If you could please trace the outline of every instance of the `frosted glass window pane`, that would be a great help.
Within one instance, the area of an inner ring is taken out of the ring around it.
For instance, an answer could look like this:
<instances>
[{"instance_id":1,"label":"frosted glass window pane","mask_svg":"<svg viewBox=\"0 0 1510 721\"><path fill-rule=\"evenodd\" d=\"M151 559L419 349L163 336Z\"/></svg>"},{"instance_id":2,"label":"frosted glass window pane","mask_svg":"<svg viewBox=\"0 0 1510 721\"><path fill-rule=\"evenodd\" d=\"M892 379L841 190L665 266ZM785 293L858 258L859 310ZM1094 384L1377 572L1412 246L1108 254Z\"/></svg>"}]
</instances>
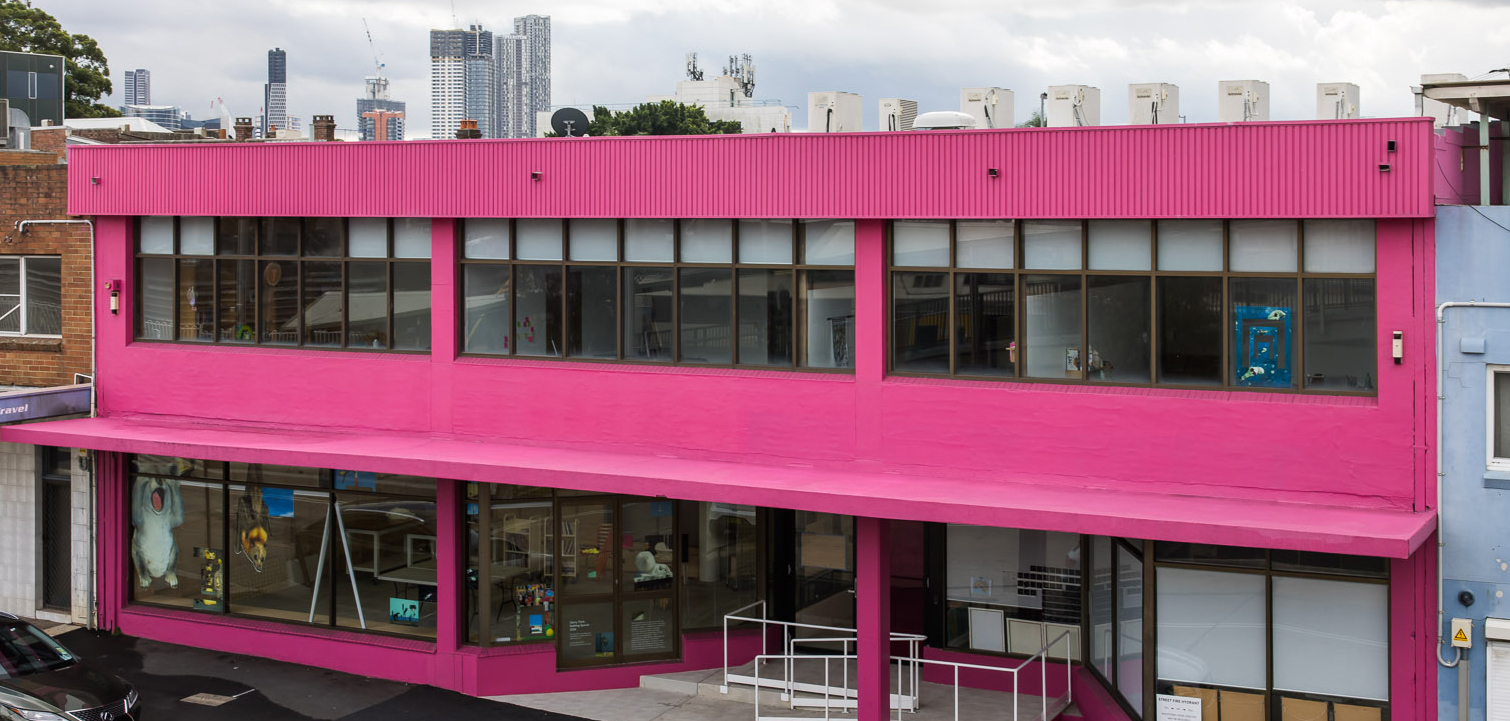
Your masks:
<instances>
[{"instance_id":1,"label":"frosted glass window pane","mask_svg":"<svg viewBox=\"0 0 1510 721\"><path fill-rule=\"evenodd\" d=\"M348 252L351 257L376 258L388 257L387 244L388 222L386 218L350 218L348 226Z\"/></svg>"},{"instance_id":2,"label":"frosted glass window pane","mask_svg":"<svg viewBox=\"0 0 1510 721\"><path fill-rule=\"evenodd\" d=\"M1038 221L1024 221L1024 260L1026 269L1081 269L1081 222L1071 220L1042 220Z\"/></svg>"},{"instance_id":3,"label":"frosted glass window pane","mask_svg":"<svg viewBox=\"0 0 1510 721\"><path fill-rule=\"evenodd\" d=\"M1151 261L1151 222L1146 220L1090 220L1089 225L1089 268L1093 270L1149 270Z\"/></svg>"},{"instance_id":4,"label":"frosted glass window pane","mask_svg":"<svg viewBox=\"0 0 1510 721\"><path fill-rule=\"evenodd\" d=\"M789 220L741 219L739 223L739 238L738 242L739 262L744 263L792 264L792 243L793 223Z\"/></svg>"},{"instance_id":5,"label":"frosted glass window pane","mask_svg":"<svg viewBox=\"0 0 1510 721\"><path fill-rule=\"evenodd\" d=\"M480 218L464 220L464 257L471 259L509 259L509 241L510 237L509 220L503 219Z\"/></svg>"},{"instance_id":6,"label":"frosted glass window pane","mask_svg":"<svg viewBox=\"0 0 1510 721\"><path fill-rule=\"evenodd\" d=\"M186 255L214 255L214 219L209 217L182 217L179 223L179 233L180 253Z\"/></svg>"},{"instance_id":7,"label":"frosted glass window pane","mask_svg":"<svg viewBox=\"0 0 1510 721\"><path fill-rule=\"evenodd\" d=\"M625 220L625 260L632 262L672 262L674 258L674 237L675 219L634 218Z\"/></svg>"},{"instance_id":8,"label":"frosted glass window pane","mask_svg":"<svg viewBox=\"0 0 1510 721\"><path fill-rule=\"evenodd\" d=\"M174 218L170 216L145 216L140 219L139 237L139 252L145 254L170 254L174 253L173 244L173 224Z\"/></svg>"},{"instance_id":9,"label":"frosted glass window pane","mask_svg":"<svg viewBox=\"0 0 1510 721\"><path fill-rule=\"evenodd\" d=\"M1142 708L1141 696L1143 684L1143 654L1142 650L1143 632L1143 562L1118 544L1116 548L1118 561L1117 582L1117 616L1118 624L1117 665L1117 688L1132 708Z\"/></svg>"},{"instance_id":10,"label":"frosted glass window pane","mask_svg":"<svg viewBox=\"0 0 1510 721\"><path fill-rule=\"evenodd\" d=\"M836 265L853 266L855 257L855 225L853 220L803 220L804 247L803 262L810 265Z\"/></svg>"},{"instance_id":11,"label":"frosted glass window pane","mask_svg":"<svg viewBox=\"0 0 1510 721\"><path fill-rule=\"evenodd\" d=\"M430 258L432 238L431 231L431 218L396 218L394 222L394 258Z\"/></svg>"},{"instance_id":12,"label":"frosted glass window pane","mask_svg":"<svg viewBox=\"0 0 1510 721\"><path fill-rule=\"evenodd\" d=\"M1275 690L1314 693L1362 699L1387 700L1389 689L1389 646L1388 585L1275 576L1273 580L1273 641Z\"/></svg>"},{"instance_id":13,"label":"frosted glass window pane","mask_svg":"<svg viewBox=\"0 0 1510 721\"><path fill-rule=\"evenodd\" d=\"M562 219L533 219L518 219L515 224L516 240L516 257L525 260L562 260Z\"/></svg>"},{"instance_id":14,"label":"frosted glass window pane","mask_svg":"<svg viewBox=\"0 0 1510 721\"><path fill-rule=\"evenodd\" d=\"M1233 220L1230 224L1230 269L1235 272L1295 272L1297 263L1298 237L1298 222L1291 220Z\"/></svg>"},{"instance_id":15,"label":"frosted glass window pane","mask_svg":"<svg viewBox=\"0 0 1510 721\"><path fill-rule=\"evenodd\" d=\"M898 266L929 267L946 267L950 266L949 249L949 221L922 221L894 221L893 226L893 265Z\"/></svg>"},{"instance_id":16,"label":"frosted glass window pane","mask_svg":"<svg viewBox=\"0 0 1510 721\"><path fill-rule=\"evenodd\" d=\"M598 261L616 261L618 257L618 223L616 219L573 219L570 226L569 243L571 260Z\"/></svg>"},{"instance_id":17,"label":"frosted glass window pane","mask_svg":"<svg viewBox=\"0 0 1510 721\"><path fill-rule=\"evenodd\" d=\"M1304 220L1304 271L1309 272L1332 273L1373 273L1375 269L1375 224L1373 220L1350 220Z\"/></svg>"},{"instance_id":18,"label":"frosted glass window pane","mask_svg":"<svg viewBox=\"0 0 1510 721\"><path fill-rule=\"evenodd\" d=\"M1166 568L1157 571L1157 600L1158 678L1167 681L1211 684L1263 690L1266 685L1265 656L1266 628L1265 579L1262 575Z\"/></svg>"},{"instance_id":19,"label":"frosted glass window pane","mask_svg":"<svg viewBox=\"0 0 1510 721\"><path fill-rule=\"evenodd\" d=\"M1192 220L1158 220L1158 270L1171 271L1221 271L1223 263L1223 220L1196 219Z\"/></svg>"},{"instance_id":20,"label":"frosted glass window pane","mask_svg":"<svg viewBox=\"0 0 1510 721\"><path fill-rule=\"evenodd\" d=\"M981 221L958 221L956 228L956 266L963 268L980 268L1009 269L1014 267L1014 244L1015 220L985 220Z\"/></svg>"},{"instance_id":21,"label":"frosted glass window pane","mask_svg":"<svg viewBox=\"0 0 1510 721\"><path fill-rule=\"evenodd\" d=\"M728 263L732 261L732 221L725 219L683 219L681 223L680 249L682 262L691 263Z\"/></svg>"}]
</instances>

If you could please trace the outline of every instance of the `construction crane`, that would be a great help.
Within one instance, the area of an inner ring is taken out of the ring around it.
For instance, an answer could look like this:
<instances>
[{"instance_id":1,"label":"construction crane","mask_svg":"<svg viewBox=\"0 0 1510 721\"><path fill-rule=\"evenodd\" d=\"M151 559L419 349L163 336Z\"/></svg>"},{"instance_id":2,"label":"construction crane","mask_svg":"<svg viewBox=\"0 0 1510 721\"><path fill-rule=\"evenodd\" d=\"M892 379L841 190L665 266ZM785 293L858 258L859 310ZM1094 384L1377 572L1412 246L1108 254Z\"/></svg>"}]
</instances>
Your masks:
<instances>
[{"instance_id":1,"label":"construction crane","mask_svg":"<svg viewBox=\"0 0 1510 721\"><path fill-rule=\"evenodd\" d=\"M381 62L379 53L376 48L375 43L371 35L367 21L363 18L364 29L366 33L373 56L375 68L375 75L381 77L385 64Z\"/></svg>"}]
</instances>

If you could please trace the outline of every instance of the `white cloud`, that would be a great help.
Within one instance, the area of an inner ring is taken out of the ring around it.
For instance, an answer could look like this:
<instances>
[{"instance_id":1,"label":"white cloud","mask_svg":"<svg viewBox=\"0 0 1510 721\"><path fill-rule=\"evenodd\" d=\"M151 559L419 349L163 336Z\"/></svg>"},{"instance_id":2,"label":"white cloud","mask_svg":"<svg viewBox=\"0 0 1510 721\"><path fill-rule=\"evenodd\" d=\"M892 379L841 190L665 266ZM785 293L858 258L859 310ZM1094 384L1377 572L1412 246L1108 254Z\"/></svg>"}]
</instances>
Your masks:
<instances>
[{"instance_id":1,"label":"white cloud","mask_svg":"<svg viewBox=\"0 0 1510 721\"><path fill-rule=\"evenodd\" d=\"M1085 0L1059 3L1028 0L583 0L570 4L488 3L460 0L455 7L459 20L507 33L512 17L533 12L553 15L554 100L558 103L631 103L674 90L685 52L698 51L706 67L716 71L728 53L751 52L759 68L756 95L800 108L812 90L849 90L866 96L866 123L875 123L874 102L884 95L916 98L923 109L953 108L961 85L995 85L1015 89L1019 121L1035 109L1038 92L1048 84L1083 83L1102 88L1102 122L1124 121L1126 83L1160 81L1181 85L1181 111L1191 122L1214 120L1217 81L1255 77L1271 83L1272 115L1278 119L1312 117L1316 82L1348 81L1360 84L1365 115L1394 116L1412 113L1410 88L1423 72L1461 72L1471 77L1508 63L1491 33L1510 24L1510 6L1487 0L1223 0ZM188 12L179 0L38 0L70 30L99 39L118 81L126 68L152 69L155 102L178 104L200 117L217 95L238 115L253 115L260 106L267 50L277 46L289 51L290 110L298 116L334 112L341 127L355 126L354 105L373 61L361 20L367 18L397 98L408 101L410 133L424 135L429 127L428 29L452 25L449 0L264 0L255 4L201 3Z\"/></svg>"}]
</instances>

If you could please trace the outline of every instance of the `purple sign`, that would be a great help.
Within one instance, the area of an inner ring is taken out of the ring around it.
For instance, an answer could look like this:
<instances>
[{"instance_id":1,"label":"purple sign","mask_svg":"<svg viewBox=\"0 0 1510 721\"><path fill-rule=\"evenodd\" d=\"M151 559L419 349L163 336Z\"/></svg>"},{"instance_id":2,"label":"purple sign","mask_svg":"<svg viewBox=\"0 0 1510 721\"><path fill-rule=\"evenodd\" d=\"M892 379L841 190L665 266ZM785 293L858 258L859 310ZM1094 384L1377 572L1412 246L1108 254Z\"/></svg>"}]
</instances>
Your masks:
<instances>
[{"instance_id":1,"label":"purple sign","mask_svg":"<svg viewBox=\"0 0 1510 721\"><path fill-rule=\"evenodd\" d=\"M56 417L89 413L92 386L88 384L75 385L0 394L0 425Z\"/></svg>"}]
</instances>

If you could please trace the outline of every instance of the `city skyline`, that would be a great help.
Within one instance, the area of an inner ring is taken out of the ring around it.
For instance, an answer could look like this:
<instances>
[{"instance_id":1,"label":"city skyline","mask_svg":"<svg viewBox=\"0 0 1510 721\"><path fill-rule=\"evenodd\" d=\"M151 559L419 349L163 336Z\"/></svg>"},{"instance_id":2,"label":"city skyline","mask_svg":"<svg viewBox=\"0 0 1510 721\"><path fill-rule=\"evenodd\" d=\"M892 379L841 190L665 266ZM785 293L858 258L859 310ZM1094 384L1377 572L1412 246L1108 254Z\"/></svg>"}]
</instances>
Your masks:
<instances>
[{"instance_id":1,"label":"city skyline","mask_svg":"<svg viewBox=\"0 0 1510 721\"><path fill-rule=\"evenodd\" d=\"M626 104L674 92L687 51L715 58L732 51L752 53L761 63L760 96L802 107L808 91L843 90L864 95L866 128L871 128L880 97L918 99L920 112L956 108L961 87L1001 86L1018 93L1017 123L1028 116L1028 99L1052 84L1085 83L1114 98L1133 82L1170 82L1181 87L1182 111L1191 122L1216 120L1217 81L1250 78L1270 82L1275 119L1301 119L1313 115L1315 83L1336 81L1360 84L1364 116L1395 117L1414 113L1409 89L1424 72L1461 72L1471 77L1505 64L1492 47L1429 41L1453 32L1469 9L1481 25L1510 23L1510 8L1436 0L1385 4L1348 0L1314 3L1095 2L1079 8L1072 24L1068 8L1022 4L985 4L972 0L942 0L920 9L880 0L841 6L831 2L779 2L765 10L744 6L677 8L668 0L644 0L631 6L589 0L568 8L552 8L553 104ZM420 7L396 0L380 0L374 4L272 2L255 14L212 6L195 15L195 22L223 39L215 52L187 65L175 56L173 8L166 0L144 0L131 9L85 0L46 7L71 32L91 34L111 60L116 90L104 103L122 105L124 68L153 67L154 102L180 105L197 117L207 113L214 98L223 97L233 115L258 115L265 77L260 59L269 47L283 47L298 57L290 72L289 105L301 115L335 112L340 128L358 127L350 98L360 96L373 59L361 21L366 15L395 97L411 100L407 121L410 137L427 137L430 126L428 58L424 50L429 28L454 27L449 7ZM462 22L504 30L516 15L540 9L522 5L493 9L457 7ZM975 34L995 38L962 57L957 32L967 17ZM1126 103L1107 102L1102 115L1106 125L1125 121ZM799 107L792 124L806 127L805 112Z\"/></svg>"}]
</instances>

